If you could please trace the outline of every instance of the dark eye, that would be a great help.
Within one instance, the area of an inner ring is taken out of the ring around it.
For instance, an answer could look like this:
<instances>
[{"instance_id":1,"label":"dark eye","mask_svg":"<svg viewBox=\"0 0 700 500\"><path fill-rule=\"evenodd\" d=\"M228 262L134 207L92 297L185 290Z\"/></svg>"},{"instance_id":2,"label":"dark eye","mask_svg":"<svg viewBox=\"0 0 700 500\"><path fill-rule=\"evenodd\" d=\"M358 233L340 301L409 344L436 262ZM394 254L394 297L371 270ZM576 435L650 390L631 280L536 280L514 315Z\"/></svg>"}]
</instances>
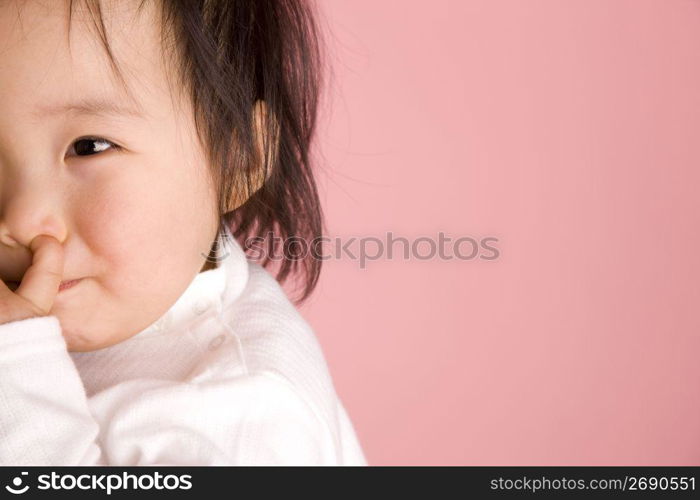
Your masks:
<instances>
[{"instance_id":1,"label":"dark eye","mask_svg":"<svg viewBox=\"0 0 700 500\"><path fill-rule=\"evenodd\" d=\"M88 156L103 152L111 148L111 149L120 150L120 147L112 142L103 138L97 137L86 137L76 140L72 145L76 155L81 156Z\"/></svg>"}]
</instances>

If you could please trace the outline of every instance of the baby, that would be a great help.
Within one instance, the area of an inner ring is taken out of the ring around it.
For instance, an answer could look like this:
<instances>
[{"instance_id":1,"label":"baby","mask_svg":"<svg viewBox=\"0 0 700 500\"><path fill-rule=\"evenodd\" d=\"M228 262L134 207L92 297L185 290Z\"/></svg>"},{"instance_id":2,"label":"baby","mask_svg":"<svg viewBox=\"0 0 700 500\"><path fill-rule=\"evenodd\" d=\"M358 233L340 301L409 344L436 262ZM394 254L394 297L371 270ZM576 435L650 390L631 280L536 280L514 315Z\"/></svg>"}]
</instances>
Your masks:
<instances>
[{"instance_id":1,"label":"baby","mask_svg":"<svg viewBox=\"0 0 700 500\"><path fill-rule=\"evenodd\" d=\"M282 240L294 236L310 240L321 235L321 211L309 159L320 84L320 49L312 8L300 0L206 0L187 2L159 0L9 1L0 2L0 381L0 465L155 465L366 464L349 417L336 393L318 341L277 281L304 270L303 301L313 289L321 269L319 258L283 259L275 279L263 265L248 259L240 241L272 232Z\"/></svg>"}]
</instances>

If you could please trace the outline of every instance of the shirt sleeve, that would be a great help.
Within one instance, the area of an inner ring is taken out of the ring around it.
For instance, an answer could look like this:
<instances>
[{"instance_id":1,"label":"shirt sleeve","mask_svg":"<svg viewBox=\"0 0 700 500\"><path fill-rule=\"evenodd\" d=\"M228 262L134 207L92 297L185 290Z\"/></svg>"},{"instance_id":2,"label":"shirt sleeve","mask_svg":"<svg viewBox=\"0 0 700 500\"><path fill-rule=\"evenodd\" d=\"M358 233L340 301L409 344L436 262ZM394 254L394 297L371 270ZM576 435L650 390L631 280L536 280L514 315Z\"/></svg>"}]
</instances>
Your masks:
<instances>
[{"instance_id":1,"label":"shirt sleeve","mask_svg":"<svg viewBox=\"0 0 700 500\"><path fill-rule=\"evenodd\" d=\"M238 444L234 458L234 462L258 465L344 465L342 450L341 435L335 427L324 421L311 404L307 402L291 383L282 377L270 372L262 372L250 378L254 383L257 396L246 404L247 407L240 421Z\"/></svg>"},{"instance_id":2,"label":"shirt sleeve","mask_svg":"<svg viewBox=\"0 0 700 500\"><path fill-rule=\"evenodd\" d=\"M104 465L99 447L96 442L99 431L98 425L91 415L82 381L68 352L58 318L54 316L43 316L16 321L0 325L0 465Z\"/></svg>"},{"instance_id":3,"label":"shirt sleeve","mask_svg":"<svg viewBox=\"0 0 700 500\"><path fill-rule=\"evenodd\" d=\"M357 437L356 431L349 417L345 408L340 399L337 399L338 431L340 436L339 441L341 444L341 464L351 466L367 466L368 464L366 457Z\"/></svg>"}]
</instances>

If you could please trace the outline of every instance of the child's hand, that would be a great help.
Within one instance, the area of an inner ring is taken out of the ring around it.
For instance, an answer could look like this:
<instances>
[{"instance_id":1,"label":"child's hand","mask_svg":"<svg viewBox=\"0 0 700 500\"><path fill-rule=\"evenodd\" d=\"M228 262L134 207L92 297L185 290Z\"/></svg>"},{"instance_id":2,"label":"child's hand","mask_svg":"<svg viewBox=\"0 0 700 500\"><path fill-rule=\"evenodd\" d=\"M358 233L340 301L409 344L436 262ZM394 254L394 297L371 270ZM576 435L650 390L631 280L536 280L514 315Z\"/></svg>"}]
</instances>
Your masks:
<instances>
[{"instance_id":1,"label":"child's hand","mask_svg":"<svg viewBox=\"0 0 700 500\"><path fill-rule=\"evenodd\" d=\"M63 277L63 248L60 242L52 236L46 235L39 235L30 242L30 249L32 253L32 263L24 275L21 283L14 292L0 279L0 324L47 315L52 307Z\"/></svg>"}]
</instances>

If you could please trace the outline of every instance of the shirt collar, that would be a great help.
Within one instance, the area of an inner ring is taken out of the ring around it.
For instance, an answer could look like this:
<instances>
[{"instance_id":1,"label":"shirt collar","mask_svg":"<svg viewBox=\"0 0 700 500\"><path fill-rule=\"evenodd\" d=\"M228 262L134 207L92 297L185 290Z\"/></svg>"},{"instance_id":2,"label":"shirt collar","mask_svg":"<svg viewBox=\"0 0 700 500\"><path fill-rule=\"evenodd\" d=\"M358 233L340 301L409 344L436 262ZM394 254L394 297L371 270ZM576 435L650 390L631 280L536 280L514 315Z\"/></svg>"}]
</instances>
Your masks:
<instances>
[{"instance_id":1,"label":"shirt collar","mask_svg":"<svg viewBox=\"0 0 700 500\"><path fill-rule=\"evenodd\" d=\"M248 282L248 262L245 253L225 223L221 225L223 229L218 232L215 256L217 267L197 274L193 280L182 294L164 315L132 338L143 338L158 335L181 328L206 312L213 310L220 315L223 305L235 301L242 292Z\"/></svg>"}]
</instances>

